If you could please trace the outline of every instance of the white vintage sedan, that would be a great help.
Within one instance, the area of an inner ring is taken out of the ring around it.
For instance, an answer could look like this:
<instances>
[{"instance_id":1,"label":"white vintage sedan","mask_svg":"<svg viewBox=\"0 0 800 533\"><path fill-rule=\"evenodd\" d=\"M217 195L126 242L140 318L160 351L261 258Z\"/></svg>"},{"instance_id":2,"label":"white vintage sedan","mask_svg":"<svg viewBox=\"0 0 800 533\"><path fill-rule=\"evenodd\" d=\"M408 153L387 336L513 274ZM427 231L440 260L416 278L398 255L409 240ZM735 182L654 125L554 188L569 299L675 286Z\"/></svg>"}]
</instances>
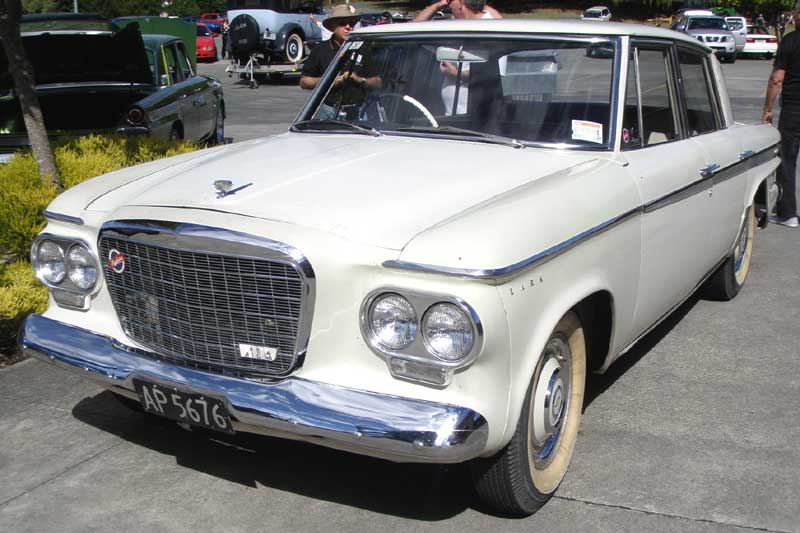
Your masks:
<instances>
[{"instance_id":1,"label":"white vintage sedan","mask_svg":"<svg viewBox=\"0 0 800 533\"><path fill-rule=\"evenodd\" d=\"M730 300L742 289L748 273L756 227L764 227L775 196L778 133L772 126L735 124L720 66L708 47L687 35L644 26L573 21L488 20L376 26L352 34L287 134L173 157L97 177L62 194L47 209L48 225L32 245L33 268L52 294L47 312L27 318L19 340L27 354L81 373L147 412L217 431L275 435L396 461L446 463L470 461L478 493L492 506L512 514L533 513L556 491L569 465L577 439L587 375L603 371L698 288L711 299Z\"/></svg>"}]
</instances>

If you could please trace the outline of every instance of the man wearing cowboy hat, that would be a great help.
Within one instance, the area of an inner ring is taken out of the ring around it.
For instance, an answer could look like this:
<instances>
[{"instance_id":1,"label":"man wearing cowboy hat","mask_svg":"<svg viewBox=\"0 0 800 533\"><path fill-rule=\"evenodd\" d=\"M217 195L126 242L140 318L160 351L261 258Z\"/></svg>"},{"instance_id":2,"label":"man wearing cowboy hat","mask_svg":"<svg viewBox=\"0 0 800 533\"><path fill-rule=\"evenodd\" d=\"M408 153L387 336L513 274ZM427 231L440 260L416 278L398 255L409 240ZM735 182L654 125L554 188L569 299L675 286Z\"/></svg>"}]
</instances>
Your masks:
<instances>
[{"instance_id":1,"label":"man wearing cowboy hat","mask_svg":"<svg viewBox=\"0 0 800 533\"><path fill-rule=\"evenodd\" d=\"M325 28L332 32L331 38L317 45L311 52L303 67L300 83L302 89L310 90L316 87L325 71L335 57L351 31L359 21L360 17L352 5L337 5L322 23ZM353 91L353 87L361 91L381 87L381 80L370 55L366 51L352 50L350 59L350 68L337 76L332 87L345 91Z\"/></svg>"}]
</instances>

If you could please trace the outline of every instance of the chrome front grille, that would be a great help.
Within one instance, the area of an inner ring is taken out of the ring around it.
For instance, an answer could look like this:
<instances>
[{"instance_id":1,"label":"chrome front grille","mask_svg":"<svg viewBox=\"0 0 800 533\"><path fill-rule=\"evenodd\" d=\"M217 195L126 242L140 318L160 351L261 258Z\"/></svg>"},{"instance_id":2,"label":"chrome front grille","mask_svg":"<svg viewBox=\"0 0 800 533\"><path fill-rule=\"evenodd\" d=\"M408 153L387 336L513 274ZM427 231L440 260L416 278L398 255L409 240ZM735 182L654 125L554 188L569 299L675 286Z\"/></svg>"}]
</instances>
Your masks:
<instances>
[{"instance_id":1,"label":"chrome front grille","mask_svg":"<svg viewBox=\"0 0 800 533\"><path fill-rule=\"evenodd\" d=\"M125 221L105 225L100 237L99 249L104 262L105 280L121 325L127 335L166 362L222 374L243 377L279 377L288 374L302 362L310 328L310 315L313 302L313 272L297 251L274 241L202 226ZM119 253L124 259L120 268Z\"/></svg>"}]
</instances>

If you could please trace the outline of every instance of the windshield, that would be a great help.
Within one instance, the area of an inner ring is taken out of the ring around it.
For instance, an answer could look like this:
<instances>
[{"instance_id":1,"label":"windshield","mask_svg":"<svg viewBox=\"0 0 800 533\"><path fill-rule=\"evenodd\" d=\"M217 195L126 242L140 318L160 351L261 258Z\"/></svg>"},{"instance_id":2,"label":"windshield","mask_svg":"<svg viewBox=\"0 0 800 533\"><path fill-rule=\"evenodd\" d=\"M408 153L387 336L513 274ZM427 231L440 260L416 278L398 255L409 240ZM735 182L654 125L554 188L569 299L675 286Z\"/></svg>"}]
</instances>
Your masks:
<instances>
[{"instance_id":1,"label":"windshield","mask_svg":"<svg viewBox=\"0 0 800 533\"><path fill-rule=\"evenodd\" d=\"M730 30L740 30L744 27L743 26L742 22L734 19L735 20L730 20L726 21L728 26Z\"/></svg>"},{"instance_id":2,"label":"windshield","mask_svg":"<svg viewBox=\"0 0 800 533\"><path fill-rule=\"evenodd\" d=\"M703 29L729 30L727 24L723 18L717 17L704 17L702 18L690 18L688 29L692 30Z\"/></svg>"},{"instance_id":3,"label":"windshield","mask_svg":"<svg viewBox=\"0 0 800 533\"><path fill-rule=\"evenodd\" d=\"M548 145L555 144L578 148L599 149L608 148L616 41L606 40L536 38L538 39L481 38L386 38L349 43L332 68L312 103L294 127L295 131L377 132L385 134L459 137L484 142L499 142L516 146L531 144Z\"/></svg>"},{"instance_id":4,"label":"windshield","mask_svg":"<svg viewBox=\"0 0 800 533\"><path fill-rule=\"evenodd\" d=\"M197 25L196 35L199 36L210 36L210 33L207 27L201 25Z\"/></svg>"},{"instance_id":5,"label":"windshield","mask_svg":"<svg viewBox=\"0 0 800 533\"><path fill-rule=\"evenodd\" d=\"M584 12L584 18L597 18L601 17L601 12L598 10L588 10Z\"/></svg>"}]
</instances>

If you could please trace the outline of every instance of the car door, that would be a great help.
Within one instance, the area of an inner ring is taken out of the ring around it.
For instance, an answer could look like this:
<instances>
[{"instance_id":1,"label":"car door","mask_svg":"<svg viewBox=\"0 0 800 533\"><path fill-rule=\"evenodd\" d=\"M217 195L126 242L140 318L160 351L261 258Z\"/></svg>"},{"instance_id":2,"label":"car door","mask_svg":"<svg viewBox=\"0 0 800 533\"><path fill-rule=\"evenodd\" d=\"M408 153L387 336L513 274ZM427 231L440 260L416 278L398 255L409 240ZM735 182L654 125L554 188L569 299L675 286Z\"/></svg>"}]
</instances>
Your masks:
<instances>
[{"instance_id":1,"label":"car door","mask_svg":"<svg viewBox=\"0 0 800 533\"><path fill-rule=\"evenodd\" d=\"M175 45L187 92L186 102L187 112L191 112L192 133L191 139L197 140L206 138L214 128L215 112L214 97L210 83L206 77L197 75L194 71L183 43L178 41ZM187 109L191 106L191 110Z\"/></svg>"},{"instance_id":2,"label":"car door","mask_svg":"<svg viewBox=\"0 0 800 533\"><path fill-rule=\"evenodd\" d=\"M634 315L635 329L644 330L661 318L677 303L684 299L711 267L706 250L709 237L706 229L710 200L708 194L710 184L702 179L700 171L705 162L700 146L684 134L675 73L675 62L670 42L633 42L628 65L628 77L621 135L621 151L627 163L625 168L639 188L642 205L642 257L636 309Z\"/></svg>"},{"instance_id":3,"label":"car door","mask_svg":"<svg viewBox=\"0 0 800 533\"><path fill-rule=\"evenodd\" d=\"M745 166L738 163L744 158L740 135L736 134L738 128L726 128L719 104L709 54L703 51L677 46L677 55L680 75L679 79L688 133L693 142L701 148L704 159L704 174L710 183L711 204L709 212L712 218L708 229L711 239L709 246L717 260L729 252L742 220L747 173Z\"/></svg>"}]
</instances>

